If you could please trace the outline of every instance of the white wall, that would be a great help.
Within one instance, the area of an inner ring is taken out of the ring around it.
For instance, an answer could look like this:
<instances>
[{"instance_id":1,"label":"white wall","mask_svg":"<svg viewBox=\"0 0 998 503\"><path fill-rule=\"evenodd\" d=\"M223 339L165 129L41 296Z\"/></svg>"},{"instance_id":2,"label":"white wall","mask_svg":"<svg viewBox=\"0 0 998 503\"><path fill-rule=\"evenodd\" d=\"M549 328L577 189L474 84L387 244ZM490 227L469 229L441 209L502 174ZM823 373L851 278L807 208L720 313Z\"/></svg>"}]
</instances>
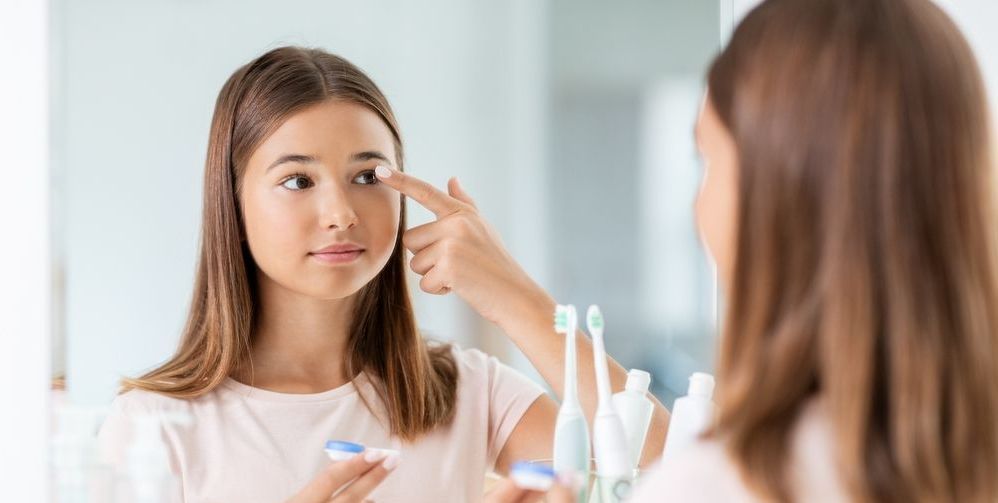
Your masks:
<instances>
[{"instance_id":1,"label":"white wall","mask_svg":"<svg viewBox=\"0 0 998 503\"><path fill-rule=\"evenodd\" d=\"M936 0L940 5L952 16L971 44L974 50L988 89L996 140L998 141L998 86L998 28L998 3L993 0Z\"/></svg>"},{"instance_id":2,"label":"white wall","mask_svg":"<svg viewBox=\"0 0 998 503\"><path fill-rule=\"evenodd\" d=\"M748 12L763 0L719 0L720 8L721 42L723 45L727 43L734 28L737 24Z\"/></svg>"},{"instance_id":3,"label":"white wall","mask_svg":"<svg viewBox=\"0 0 998 503\"><path fill-rule=\"evenodd\" d=\"M622 4L597 0L553 0L551 8L551 138L550 197L558 203L551 209L551 292L561 301L582 307L597 302L608 320L607 350L625 367L645 369L654 375L652 389L666 404L687 387L688 372L711 369L713 323L710 318L712 280L693 224L692 203L701 173L692 151L691 131L707 65L719 48L718 4L683 0L633 0ZM681 352L683 366L673 365ZM673 380L670 373L685 374Z\"/></svg>"},{"instance_id":4,"label":"white wall","mask_svg":"<svg viewBox=\"0 0 998 503\"><path fill-rule=\"evenodd\" d=\"M5 403L0 419L0 498L4 501L47 501L48 429L50 338L50 273L48 83L48 1L0 1L0 56L7 70L0 80L0 147L3 157L0 167L3 179L0 189L0 236L4 237L0 250L0 391Z\"/></svg>"},{"instance_id":5,"label":"white wall","mask_svg":"<svg viewBox=\"0 0 998 503\"><path fill-rule=\"evenodd\" d=\"M514 178L543 167L537 138L543 138L543 72L537 47L540 29L532 24L542 7L528 0L486 3L459 0L356 2L303 1L278 3L261 1L97 0L59 3L59 23L63 28L56 49L58 154L63 202L59 215L64 247L68 387L72 402L83 405L107 403L121 374L133 375L169 357L176 345L188 304L197 245L203 165L212 106L222 83L234 69L270 48L289 43L320 46L346 57L367 71L392 100L402 125L410 171L442 187L449 175L459 176L532 273L544 277L543 256L531 252L543 239L543 219L525 219L521 213L542 207L543 184L526 193L513 191ZM473 346L477 321L454 297L434 298L424 295L417 298L417 316L430 334ZM416 209L409 225L428 221L430 213Z\"/></svg>"}]
</instances>

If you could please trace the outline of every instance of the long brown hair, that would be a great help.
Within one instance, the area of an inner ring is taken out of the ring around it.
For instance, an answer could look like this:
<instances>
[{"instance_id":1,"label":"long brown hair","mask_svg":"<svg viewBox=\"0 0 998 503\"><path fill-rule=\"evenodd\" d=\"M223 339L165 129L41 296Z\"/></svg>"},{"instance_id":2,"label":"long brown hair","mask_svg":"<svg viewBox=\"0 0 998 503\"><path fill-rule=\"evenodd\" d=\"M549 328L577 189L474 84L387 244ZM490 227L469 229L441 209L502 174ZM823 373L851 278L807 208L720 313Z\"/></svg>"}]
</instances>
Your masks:
<instances>
[{"instance_id":1,"label":"long brown hair","mask_svg":"<svg viewBox=\"0 0 998 503\"><path fill-rule=\"evenodd\" d=\"M998 498L998 298L990 138L985 91L971 50L953 22L929 0L767 0L746 16L708 73L709 98L738 147L738 221L735 265L718 362L720 416L714 435L725 444L751 486L765 496L784 501L792 499L787 467L792 429L804 405L819 396L835 437L837 465L843 483L857 501L919 502L924 501L995 502Z\"/></svg>"},{"instance_id":2,"label":"long brown hair","mask_svg":"<svg viewBox=\"0 0 998 503\"><path fill-rule=\"evenodd\" d=\"M258 296L254 279L255 263L244 240L238 194L243 171L254 149L292 114L328 99L345 100L367 107L382 119L393 135L398 167L403 168L403 149L398 125L386 98L368 76L344 59L317 49L283 47L269 51L236 71L225 83L217 99L211 127L205 171L200 252L191 306L179 349L168 362L136 379L124 379L122 392L135 388L180 398L195 398L213 390L235 371L250 366L250 340ZM392 433L408 440L450 421L455 411L457 368L448 346L427 346L417 331L405 278L405 258L401 238L405 225L405 205L403 201L396 245L386 267L357 294L344 365L349 376L366 371L387 411L387 421Z\"/></svg>"}]
</instances>

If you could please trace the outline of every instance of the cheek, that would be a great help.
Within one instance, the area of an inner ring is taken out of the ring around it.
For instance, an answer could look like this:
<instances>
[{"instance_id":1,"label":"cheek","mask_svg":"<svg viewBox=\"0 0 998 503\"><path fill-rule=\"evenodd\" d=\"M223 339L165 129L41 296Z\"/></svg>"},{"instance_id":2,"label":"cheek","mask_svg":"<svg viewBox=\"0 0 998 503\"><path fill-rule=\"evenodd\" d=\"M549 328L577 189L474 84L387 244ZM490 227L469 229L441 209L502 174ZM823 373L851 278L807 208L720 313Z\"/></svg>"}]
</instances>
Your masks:
<instances>
[{"instance_id":1,"label":"cheek","mask_svg":"<svg viewBox=\"0 0 998 503\"><path fill-rule=\"evenodd\" d=\"M722 281L729 276L733 263L735 235L736 229L735 199L736 195L733 180L727 179L715 169L705 171L704 179L696 201L696 217L698 229L710 256L717 265Z\"/></svg>"},{"instance_id":2,"label":"cheek","mask_svg":"<svg viewBox=\"0 0 998 503\"><path fill-rule=\"evenodd\" d=\"M262 268L271 265L279 265L289 257L307 252L303 247L303 243L308 243L307 237L302 230L307 223L302 221L306 213L277 198L265 198L263 194L247 194L243 202L244 225L249 246L255 260Z\"/></svg>"},{"instance_id":3,"label":"cheek","mask_svg":"<svg viewBox=\"0 0 998 503\"><path fill-rule=\"evenodd\" d=\"M696 199L695 207L697 227L700 235L712 259L716 260L717 236L717 227L716 180L709 170L705 169L699 192Z\"/></svg>"},{"instance_id":4,"label":"cheek","mask_svg":"<svg viewBox=\"0 0 998 503\"><path fill-rule=\"evenodd\" d=\"M401 205L398 193L386 188L363 195L358 199L355 207L369 241L368 246L380 255L389 255L394 247L398 232L400 221L400 209Z\"/></svg>"}]
</instances>

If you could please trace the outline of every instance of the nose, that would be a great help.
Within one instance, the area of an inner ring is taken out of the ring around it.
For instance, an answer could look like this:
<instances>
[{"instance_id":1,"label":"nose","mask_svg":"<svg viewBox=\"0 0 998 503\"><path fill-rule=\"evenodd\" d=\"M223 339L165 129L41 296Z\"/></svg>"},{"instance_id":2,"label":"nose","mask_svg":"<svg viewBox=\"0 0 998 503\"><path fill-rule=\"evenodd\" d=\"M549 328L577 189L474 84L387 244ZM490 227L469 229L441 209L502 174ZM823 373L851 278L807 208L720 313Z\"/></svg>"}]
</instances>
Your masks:
<instances>
[{"instance_id":1,"label":"nose","mask_svg":"<svg viewBox=\"0 0 998 503\"><path fill-rule=\"evenodd\" d=\"M346 230L356 226L358 222L358 217L351 202L348 194L341 187L334 187L322 198L321 223L322 227L329 229L342 230Z\"/></svg>"}]
</instances>

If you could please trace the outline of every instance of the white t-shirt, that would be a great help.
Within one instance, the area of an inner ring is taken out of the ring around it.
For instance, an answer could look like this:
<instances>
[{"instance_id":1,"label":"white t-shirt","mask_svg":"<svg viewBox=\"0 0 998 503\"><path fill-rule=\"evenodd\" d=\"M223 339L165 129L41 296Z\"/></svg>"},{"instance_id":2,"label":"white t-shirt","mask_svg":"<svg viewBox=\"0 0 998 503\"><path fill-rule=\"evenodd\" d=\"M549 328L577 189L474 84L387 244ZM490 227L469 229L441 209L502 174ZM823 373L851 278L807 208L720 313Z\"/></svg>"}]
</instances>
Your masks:
<instances>
[{"instance_id":1,"label":"white t-shirt","mask_svg":"<svg viewBox=\"0 0 998 503\"><path fill-rule=\"evenodd\" d=\"M696 442L679 455L661 462L642 477L629 503L674 502L732 503L760 503L764 501L749 489L736 465L727 454L723 445L714 439ZM790 488L794 501L813 503L837 503L850 501L844 486L840 482L835 464L834 435L820 402L814 400L804 408L791 433L790 463L788 463Z\"/></svg>"},{"instance_id":2,"label":"white t-shirt","mask_svg":"<svg viewBox=\"0 0 998 503\"><path fill-rule=\"evenodd\" d=\"M373 501L440 502L480 501L486 472L493 470L495 461L510 434L530 405L544 392L537 384L479 350L453 350L459 371L456 407L453 423L427 434L410 444L390 435L383 422L384 410L365 374L338 388L315 394L290 394L261 390L229 379L218 388L197 399L177 399L135 389L117 397L99 433L99 445L105 461L122 468L133 425L128 418L136 413L172 411L187 412L194 421L190 426L163 424L163 438L169 450L171 467L181 480L185 503L282 502L302 489L329 461L324 451L326 440L345 440L373 447L399 449L402 462L370 496ZM358 395L358 388L377 413L373 415Z\"/></svg>"}]
</instances>

